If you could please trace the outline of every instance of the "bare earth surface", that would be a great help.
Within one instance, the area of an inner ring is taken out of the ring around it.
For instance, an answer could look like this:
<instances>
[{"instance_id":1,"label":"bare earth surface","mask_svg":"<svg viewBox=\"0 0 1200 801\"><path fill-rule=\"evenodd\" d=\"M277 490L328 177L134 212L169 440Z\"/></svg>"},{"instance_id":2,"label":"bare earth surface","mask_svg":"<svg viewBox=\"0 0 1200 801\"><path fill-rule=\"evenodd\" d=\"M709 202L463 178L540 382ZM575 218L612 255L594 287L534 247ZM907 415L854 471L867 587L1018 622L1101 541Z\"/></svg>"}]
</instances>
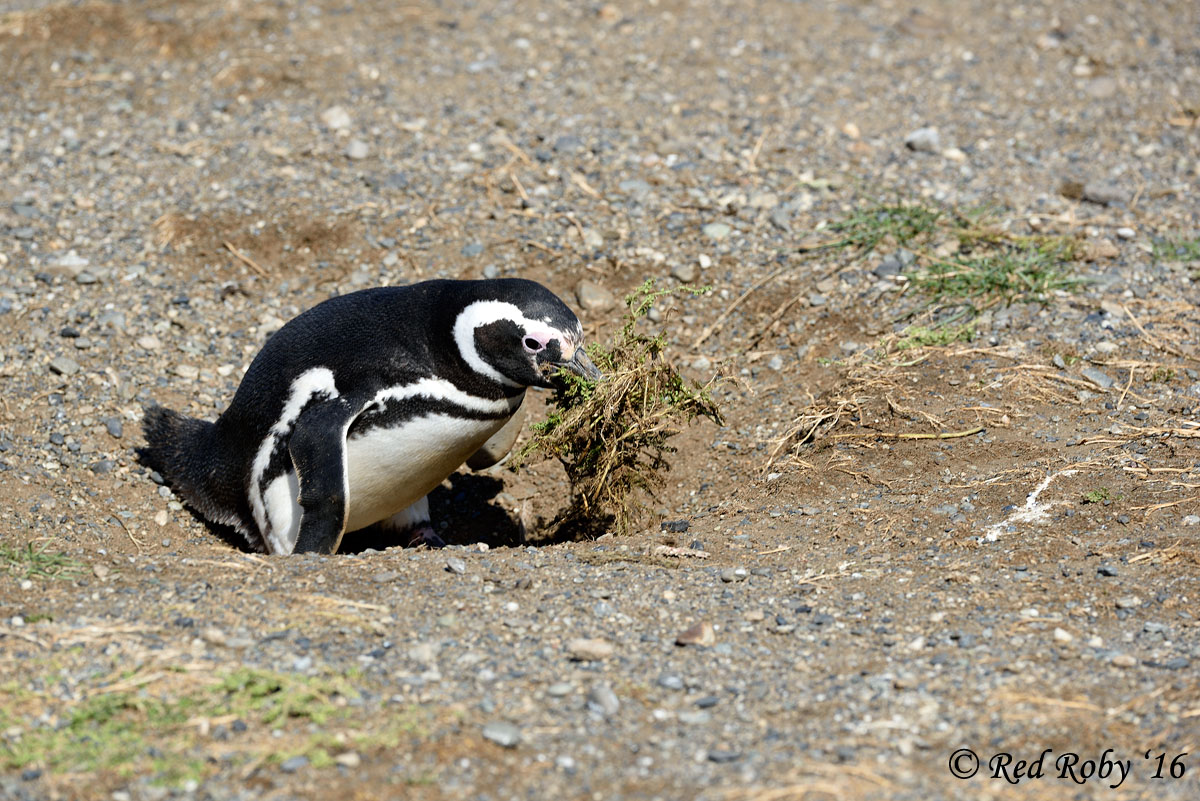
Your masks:
<instances>
[{"instance_id":1,"label":"bare earth surface","mask_svg":"<svg viewBox=\"0 0 1200 801\"><path fill-rule=\"evenodd\" d=\"M338 2L46 3L0 3L0 798L25 799L449 799L1200 798L1200 220L1200 7L1196 3L786 2ZM264 338L295 313L335 293L433 276L535 278L567 298L600 342L620 319L619 297L649 277L712 285L709 295L661 304L648 327L668 330L671 358L698 381L722 369L726 427L698 423L681 436L666 489L649 501L641 534L562 543L540 525L565 505L568 491L557 464L456 474L432 502L450 549L413 551L368 541L337 557L265 557L212 533L133 460L143 404L152 400L205 417L220 412ZM985 301L965 340L900 350L907 326L944 322L954 304L929 300L910 279L954 242L811 250L837 239L828 226L879 200L962 213L985 208L1004 236L1056 235L1073 244L1065 283L1034 303ZM966 780L964 747L995 765Z\"/></svg>"}]
</instances>

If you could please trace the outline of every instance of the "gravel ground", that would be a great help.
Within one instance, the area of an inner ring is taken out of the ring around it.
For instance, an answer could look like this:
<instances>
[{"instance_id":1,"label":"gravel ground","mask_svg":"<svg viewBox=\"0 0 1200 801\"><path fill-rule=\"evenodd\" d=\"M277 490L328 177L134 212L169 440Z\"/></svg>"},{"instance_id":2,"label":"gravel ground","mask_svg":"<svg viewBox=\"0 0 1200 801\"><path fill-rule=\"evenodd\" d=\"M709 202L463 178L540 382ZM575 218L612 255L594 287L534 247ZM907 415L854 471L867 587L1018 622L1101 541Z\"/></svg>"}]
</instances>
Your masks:
<instances>
[{"instance_id":1,"label":"gravel ground","mask_svg":"<svg viewBox=\"0 0 1200 801\"><path fill-rule=\"evenodd\" d=\"M0 796L24 799L567 798L1196 798L1200 793L1200 437L1200 208L1194 193L1200 170L1200 8L1194 2L1079 4L753 2L529 3L49 3L0 3L0 188L0 557ZM265 337L297 312L339 291L432 278L510 276L539 279L578 307L590 335L603 340L619 319L618 297L647 278L712 285L713 292L656 308L676 362L698 380L724 369L727 427L698 424L681 437L668 487L648 504L647 530L632 537L561 543L538 525L565 505L567 488L556 465L455 475L432 501L451 548L435 552L360 542L334 558L243 554L195 519L133 459L143 404L152 400L205 417L220 412ZM880 197L958 209L992 207L1007 235L1063 234L1079 245L1074 286L1035 304L993 305L977 320L975 340L877 359L921 298L903 289L910 254L891 245L857 259L809 248L830 222ZM952 752L1032 760L1050 748L1041 776L954 778ZM1129 774L1061 775L1071 755L1129 761ZM798 445L790 430L822 418L815 441Z\"/></svg>"}]
</instances>

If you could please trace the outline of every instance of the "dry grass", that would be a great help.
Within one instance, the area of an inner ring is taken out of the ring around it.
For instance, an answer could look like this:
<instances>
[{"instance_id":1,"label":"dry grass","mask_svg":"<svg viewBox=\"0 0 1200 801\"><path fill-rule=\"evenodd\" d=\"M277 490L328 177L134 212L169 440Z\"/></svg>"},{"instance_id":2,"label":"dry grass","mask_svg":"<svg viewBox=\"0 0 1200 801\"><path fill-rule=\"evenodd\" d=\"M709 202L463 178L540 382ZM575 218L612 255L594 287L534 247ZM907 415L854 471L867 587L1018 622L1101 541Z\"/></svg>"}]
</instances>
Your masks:
<instances>
[{"instance_id":1,"label":"dry grass","mask_svg":"<svg viewBox=\"0 0 1200 801\"><path fill-rule=\"evenodd\" d=\"M698 417L706 417L720 424L724 421L712 394L716 378L702 386L684 379L664 357L666 338L661 334L653 337L637 332L638 323L658 299L676 290L656 290L651 280L625 300L630 308L608 347L594 346L588 351L605 376L596 383L562 372L549 419L534 426L534 437L515 455L513 469L537 455L557 458L563 464L572 486L572 504L554 521L561 534L594 535L613 524L618 533L629 533L638 517L637 494L652 493L663 485L669 466L666 456L675 450L668 441Z\"/></svg>"}]
</instances>

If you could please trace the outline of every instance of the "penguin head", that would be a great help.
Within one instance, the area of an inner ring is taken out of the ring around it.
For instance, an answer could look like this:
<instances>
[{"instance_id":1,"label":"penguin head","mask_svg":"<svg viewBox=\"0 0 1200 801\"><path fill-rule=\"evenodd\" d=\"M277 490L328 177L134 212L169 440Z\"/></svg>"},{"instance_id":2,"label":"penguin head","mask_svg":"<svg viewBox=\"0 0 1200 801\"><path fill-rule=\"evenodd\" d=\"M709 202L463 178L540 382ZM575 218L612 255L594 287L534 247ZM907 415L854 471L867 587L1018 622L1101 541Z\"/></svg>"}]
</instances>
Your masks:
<instances>
[{"instance_id":1,"label":"penguin head","mask_svg":"<svg viewBox=\"0 0 1200 801\"><path fill-rule=\"evenodd\" d=\"M501 384L512 387L553 387L552 377L561 366L585 378L598 379L601 374L584 351L582 326L576 316L564 302L546 288L535 282L522 279L497 279L475 282L467 302L454 321L453 336L460 355L473 370Z\"/></svg>"}]
</instances>

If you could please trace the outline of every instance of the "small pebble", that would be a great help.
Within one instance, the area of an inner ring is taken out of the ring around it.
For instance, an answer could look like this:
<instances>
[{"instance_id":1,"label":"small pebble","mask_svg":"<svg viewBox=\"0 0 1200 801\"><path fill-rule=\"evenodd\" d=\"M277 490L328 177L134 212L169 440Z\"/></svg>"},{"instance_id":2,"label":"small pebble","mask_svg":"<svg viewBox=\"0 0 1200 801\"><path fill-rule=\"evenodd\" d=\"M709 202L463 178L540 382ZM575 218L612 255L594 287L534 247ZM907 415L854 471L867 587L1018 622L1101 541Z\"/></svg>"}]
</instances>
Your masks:
<instances>
[{"instance_id":1,"label":"small pebble","mask_svg":"<svg viewBox=\"0 0 1200 801\"><path fill-rule=\"evenodd\" d=\"M697 279L697 268L695 264L688 262L677 264L671 271L671 275L682 283L689 284Z\"/></svg>"},{"instance_id":2,"label":"small pebble","mask_svg":"<svg viewBox=\"0 0 1200 801\"><path fill-rule=\"evenodd\" d=\"M612 655L615 649L613 644L607 640L599 638L574 638L567 643L567 650L572 659L579 661L601 661Z\"/></svg>"},{"instance_id":3,"label":"small pebble","mask_svg":"<svg viewBox=\"0 0 1200 801\"><path fill-rule=\"evenodd\" d=\"M620 702L609 684L603 682L595 684L588 693L587 705L590 710L606 717L610 717L616 714L620 708Z\"/></svg>"},{"instance_id":4,"label":"small pebble","mask_svg":"<svg viewBox=\"0 0 1200 801\"><path fill-rule=\"evenodd\" d=\"M576 286L575 293L580 306L589 311L607 311L615 306L616 300L613 294L603 287L593 281L585 279Z\"/></svg>"},{"instance_id":5,"label":"small pebble","mask_svg":"<svg viewBox=\"0 0 1200 801\"><path fill-rule=\"evenodd\" d=\"M702 233L707 237L715 241L721 241L728 237L732 232L732 227L725 223L716 222L707 224L702 227Z\"/></svg>"},{"instance_id":6,"label":"small pebble","mask_svg":"<svg viewBox=\"0 0 1200 801\"><path fill-rule=\"evenodd\" d=\"M941 150L939 133L936 127L923 127L910 132L904 139L905 146L912 151L932 153L937 153Z\"/></svg>"},{"instance_id":7,"label":"small pebble","mask_svg":"<svg viewBox=\"0 0 1200 801\"><path fill-rule=\"evenodd\" d=\"M522 740L521 730L516 726L510 723L502 721L495 721L485 725L482 730L483 737L505 748L515 748Z\"/></svg>"},{"instance_id":8,"label":"small pebble","mask_svg":"<svg viewBox=\"0 0 1200 801\"><path fill-rule=\"evenodd\" d=\"M663 674L657 681L658 686L671 690L681 690L685 687L682 680L679 676L668 674Z\"/></svg>"},{"instance_id":9,"label":"small pebble","mask_svg":"<svg viewBox=\"0 0 1200 801\"><path fill-rule=\"evenodd\" d=\"M306 767L310 764L309 757L302 755L298 755L289 758L280 764L280 769L285 773L294 773Z\"/></svg>"},{"instance_id":10,"label":"small pebble","mask_svg":"<svg viewBox=\"0 0 1200 801\"><path fill-rule=\"evenodd\" d=\"M370 153L370 147L364 142L357 139L352 139L348 144L345 151L345 155L352 160L361 160L367 158Z\"/></svg>"},{"instance_id":11,"label":"small pebble","mask_svg":"<svg viewBox=\"0 0 1200 801\"><path fill-rule=\"evenodd\" d=\"M1110 661L1112 665L1122 668L1130 668L1136 666L1137 662L1136 658L1128 654L1118 653L1111 657Z\"/></svg>"},{"instance_id":12,"label":"small pebble","mask_svg":"<svg viewBox=\"0 0 1200 801\"><path fill-rule=\"evenodd\" d=\"M324 110L320 115L321 122L327 127L335 131L340 131L349 129L352 125L352 119L349 113L341 106L337 105Z\"/></svg>"},{"instance_id":13,"label":"small pebble","mask_svg":"<svg viewBox=\"0 0 1200 801\"><path fill-rule=\"evenodd\" d=\"M465 561L458 557L449 557L446 561L445 569L449 572L460 575L465 573L467 568Z\"/></svg>"},{"instance_id":14,"label":"small pebble","mask_svg":"<svg viewBox=\"0 0 1200 801\"><path fill-rule=\"evenodd\" d=\"M1105 373L1093 367L1086 367L1081 370L1083 377L1094 383L1102 389L1108 389L1115 385L1115 380Z\"/></svg>"},{"instance_id":15,"label":"small pebble","mask_svg":"<svg viewBox=\"0 0 1200 801\"><path fill-rule=\"evenodd\" d=\"M50 362L49 367L52 372L67 377L72 376L80 371L80 365L74 360L66 356L60 356L55 358Z\"/></svg>"},{"instance_id":16,"label":"small pebble","mask_svg":"<svg viewBox=\"0 0 1200 801\"><path fill-rule=\"evenodd\" d=\"M682 646L711 646L716 643L715 630L711 622L705 621L688 628L676 636L676 644Z\"/></svg>"}]
</instances>

